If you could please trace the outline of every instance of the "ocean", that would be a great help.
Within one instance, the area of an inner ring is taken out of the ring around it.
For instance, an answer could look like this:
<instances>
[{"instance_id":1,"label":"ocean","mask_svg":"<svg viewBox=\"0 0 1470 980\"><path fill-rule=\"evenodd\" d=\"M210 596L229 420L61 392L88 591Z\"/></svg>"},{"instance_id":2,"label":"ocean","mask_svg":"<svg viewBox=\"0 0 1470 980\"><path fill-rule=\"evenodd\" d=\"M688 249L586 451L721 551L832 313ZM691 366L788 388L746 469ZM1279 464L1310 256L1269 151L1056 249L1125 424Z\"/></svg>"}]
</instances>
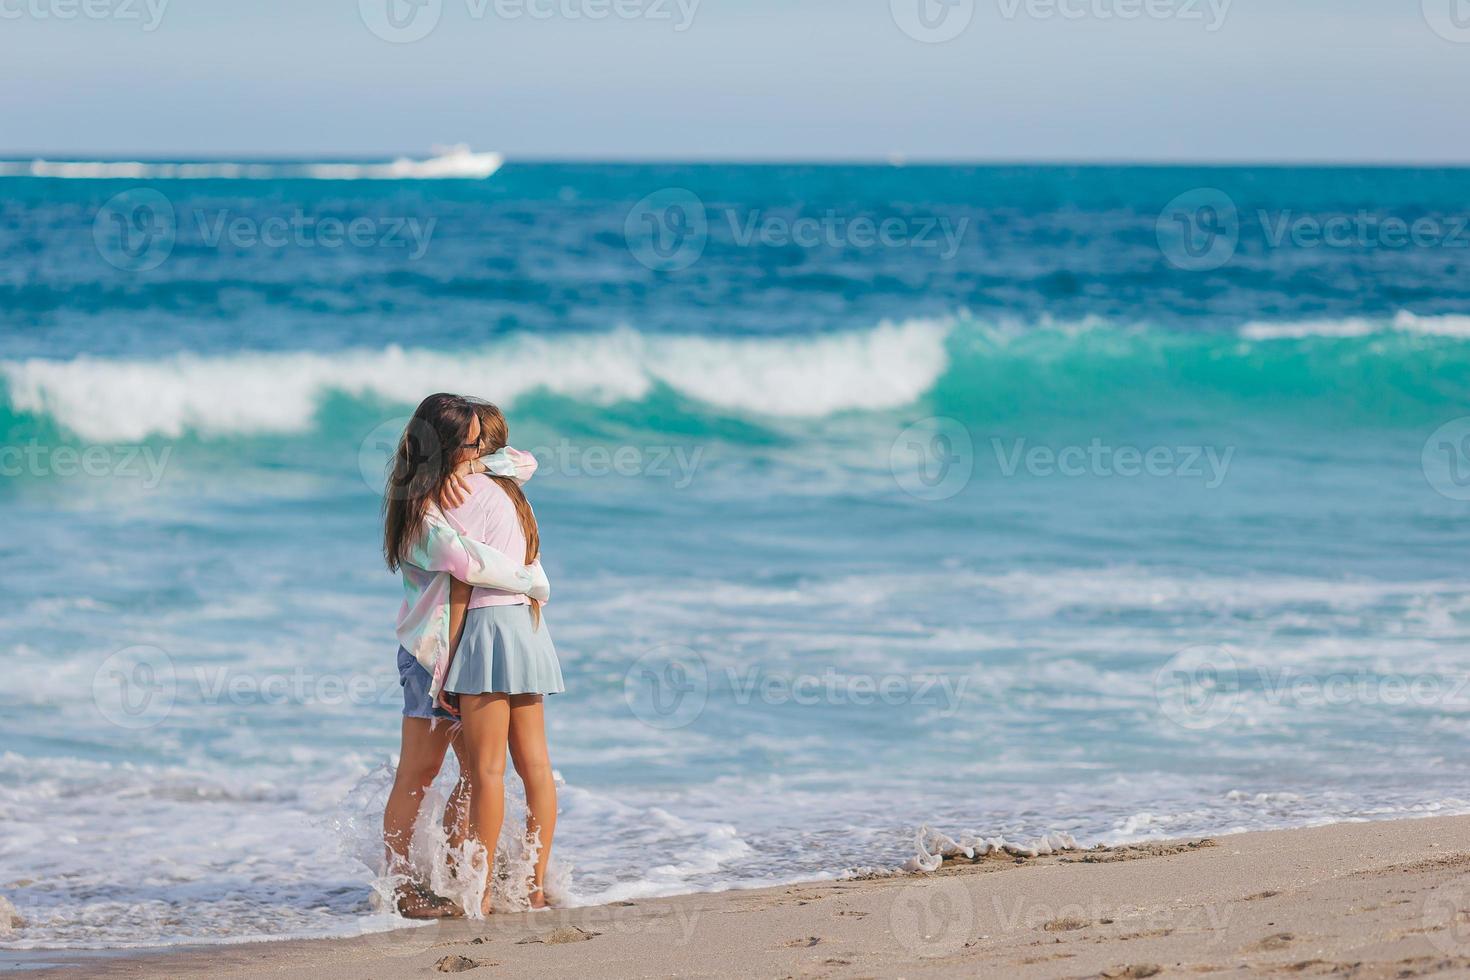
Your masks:
<instances>
[{"instance_id":1,"label":"ocean","mask_svg":"<svg viewBox=\"0 0 1470 980\"><path fill-rule=\"evenodd\" d=\"M1470 171L1425 169L493 164L475 156L472 179L356 161L0 164L0 638L11 668L0 694L0 892L25 922L0 939L9 948L113 947L364 933L394 924L371 906L378 822L399 734L393 622L401 592L380 558L380 488L387 449L420 397L444 389L495 399L542 467L530 486L555 597L546 611L569 687L546 708L563 809L555 847L564 902L587 903L825 878L904 865L926 829L1020 841L1064 831L1085 844L1469 811L1470 598Z\"/></svg>"}]
</instances>

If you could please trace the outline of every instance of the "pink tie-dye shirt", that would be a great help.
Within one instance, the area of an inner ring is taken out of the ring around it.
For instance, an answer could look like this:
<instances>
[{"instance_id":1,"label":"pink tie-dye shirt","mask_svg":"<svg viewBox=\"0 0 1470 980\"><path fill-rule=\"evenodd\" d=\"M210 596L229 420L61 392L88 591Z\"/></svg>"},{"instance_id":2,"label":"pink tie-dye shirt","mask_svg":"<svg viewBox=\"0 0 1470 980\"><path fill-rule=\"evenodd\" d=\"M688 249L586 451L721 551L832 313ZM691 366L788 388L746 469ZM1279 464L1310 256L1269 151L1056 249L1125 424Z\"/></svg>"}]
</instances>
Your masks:
<instances>
[{"instance_id":1,"label":"pink tie-dye shirt","mask_svg":"<svg viewBox=\"0 0 1470 980\"><path fill-rule=\"evenodd\" d=\"M447 523L463 536L480 542L507 556L525 557L526 540L514 502L510 496L488 476L476 475L469 478L470 494L461 505L443 514ZM476 586L473 590L467 608L472 609L497 605L525 604L529 599L524 591ZM537 560L531 567L540 568Z\"/></svg>"},{"instance_id":2,"label":"pink tie-dye shirt","mask_svg":"<svg viewBox=\"0 0 1470 980\"><path fill-rule=\"evenodd\" d=\"M526 566L521 563L524 545L515 558L455 529L436 506L429 507L422 533L399 564L405 595L397 620L398 643L432 674L431 697L438 695L448 663L451 578L471 585L527 595L545 603L550 597L550 585L540 565ZM535 472L536 462L532 455L508 448L485 459L492 472L513 476L523 484Z\"/></svg>"}]
</instances>

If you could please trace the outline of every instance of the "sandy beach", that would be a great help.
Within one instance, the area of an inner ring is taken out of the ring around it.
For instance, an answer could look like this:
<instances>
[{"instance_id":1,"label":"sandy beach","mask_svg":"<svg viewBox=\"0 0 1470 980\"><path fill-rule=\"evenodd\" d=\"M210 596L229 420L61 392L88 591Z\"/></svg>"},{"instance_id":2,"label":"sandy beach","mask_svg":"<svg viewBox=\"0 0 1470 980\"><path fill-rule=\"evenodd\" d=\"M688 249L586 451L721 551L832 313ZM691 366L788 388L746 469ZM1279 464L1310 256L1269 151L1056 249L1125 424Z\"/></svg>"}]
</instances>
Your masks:
<instances>
[{"instance_id":1,"label":"sandy beach","mask_svg":"<svg viewBox=\"0 0 1470 980\"><path fill-rule=\"evenodd\" d=\"M1007 856L949 863L934 873L687 896L439 925L349 939L251 944L77 961L76 965L26 974L49 977L268 977L321 979L427 977L443 972L530 977L643 977L672 976L831 977L1004 976L1008 977L1285 976L1470 976L1470 816L1349 824L1092 850L1028 859Z\"/></svg>"}]
</instances>

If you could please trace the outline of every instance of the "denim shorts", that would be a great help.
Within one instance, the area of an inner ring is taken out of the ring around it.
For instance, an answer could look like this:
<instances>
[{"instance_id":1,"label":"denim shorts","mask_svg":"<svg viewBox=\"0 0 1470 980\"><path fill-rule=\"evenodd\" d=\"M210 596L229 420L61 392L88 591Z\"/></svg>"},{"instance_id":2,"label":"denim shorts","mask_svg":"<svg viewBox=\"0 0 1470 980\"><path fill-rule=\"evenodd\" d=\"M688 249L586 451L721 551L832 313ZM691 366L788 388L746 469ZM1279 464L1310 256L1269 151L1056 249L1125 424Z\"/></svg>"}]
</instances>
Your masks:
<instances>
[{"instance_id":1,"label":"denim shorts","mask_svg":"<svg viewBox=\"0 0 1470 980\"><path fill-rule=\"evenodd\" d=\"M400 647L397 656L397 663L404 694L403 716L411 718L455 720L452 715L432 703L429 693L432 679L430 673L406 650Z\"/></svg>"}]
</instances>

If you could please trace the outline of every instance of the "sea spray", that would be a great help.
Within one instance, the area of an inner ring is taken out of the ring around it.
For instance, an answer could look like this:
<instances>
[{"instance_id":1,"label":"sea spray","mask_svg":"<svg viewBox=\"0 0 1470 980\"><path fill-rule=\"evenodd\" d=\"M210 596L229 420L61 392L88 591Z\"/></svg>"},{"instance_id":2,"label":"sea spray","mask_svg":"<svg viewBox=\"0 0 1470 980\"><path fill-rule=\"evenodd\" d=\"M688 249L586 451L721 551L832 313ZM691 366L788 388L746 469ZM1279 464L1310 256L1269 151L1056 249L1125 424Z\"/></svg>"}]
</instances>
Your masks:
<instances>
[{"instance_id":1,"label":"sea spray","mask_svg":"<svg viewBox=\"0 0 1470 980\"><path fill-rule=\"evenodd\" d=\"M1024 843L1008 841L1002 836L987 837L974 833L966 833L958 839L952 838L925 825L916 833L914 844L917 853L901 866L902 871L914 873L937 871L946 858L962 857L971 861L994 853L1029 858L1079 849L1076 841L1070 834L1059 832L1046 834Z\"/></svg>"},{"instance_id":2,"label":"sea spray","mask_svg":"<svg viewBox=\"0 0 1470 980\"><path fill-rule=\"evenodd\" d=\"M382 812L393 783L393 767L379 766L360 779L342 801L335 824L344 850L372 871L370 905L377 911L394 910L394 889L411 881L422 885L478 917L487 881L492 890L492 907L497 913L529 910L533 872L540 848L539 833L528 839L525 832L528 811L520 781L506 779L504 817L493 863L493 872L488 875L483 847L472 840L451 844L444 819L451 792L459 777L457 764L447 758L443 769L424 794L415 822L406 870L390 868L386 862L381 829ZM553 904L566 904L570 895L571 864L553 856L546 873L545 896Z\"/></svg>"}]
</instances>

